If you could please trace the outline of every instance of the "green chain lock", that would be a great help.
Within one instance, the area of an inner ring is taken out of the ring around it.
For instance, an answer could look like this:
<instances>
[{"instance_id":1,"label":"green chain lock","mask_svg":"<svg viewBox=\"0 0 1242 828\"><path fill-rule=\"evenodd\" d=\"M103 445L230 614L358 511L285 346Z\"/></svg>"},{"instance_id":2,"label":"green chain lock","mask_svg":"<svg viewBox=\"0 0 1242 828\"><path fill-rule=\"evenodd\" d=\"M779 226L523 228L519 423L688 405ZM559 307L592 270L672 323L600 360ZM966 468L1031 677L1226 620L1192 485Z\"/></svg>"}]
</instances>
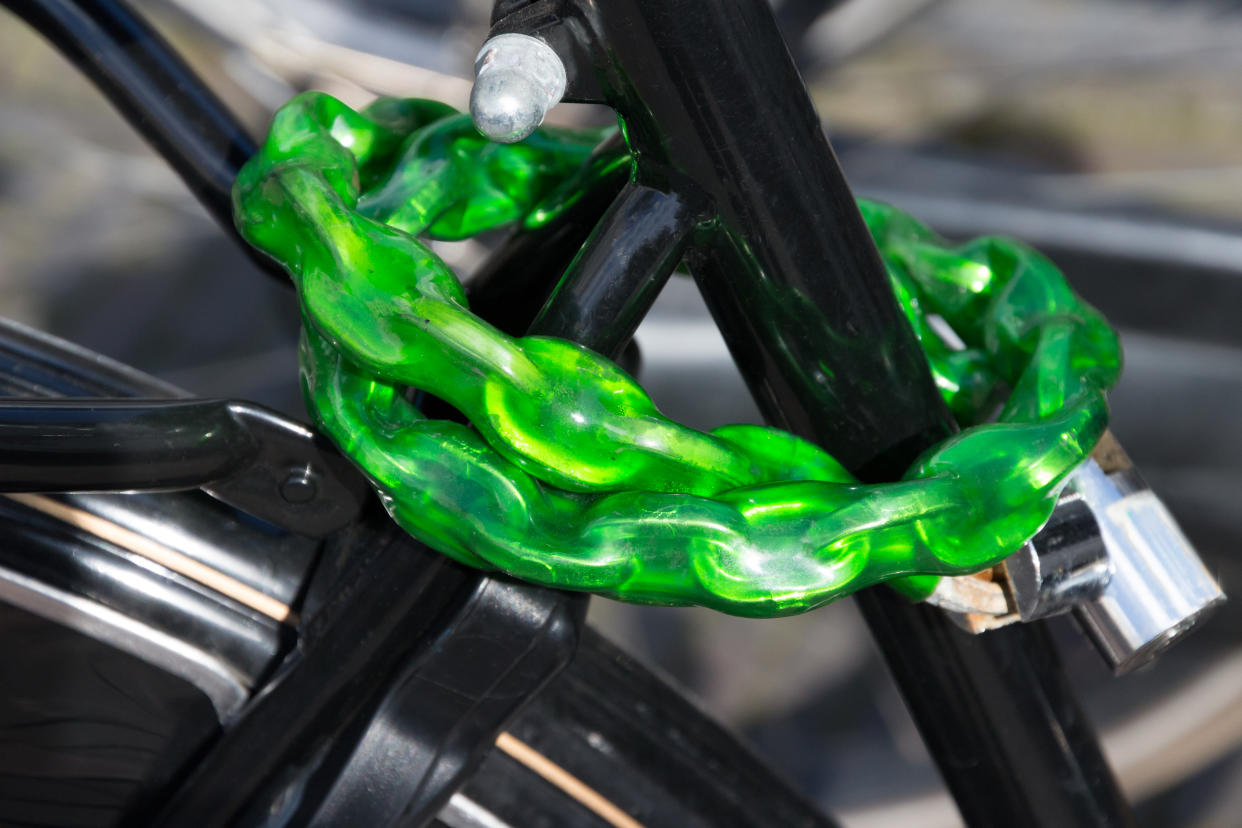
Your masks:
<instances>
[{"instance_id":1,"label":"green chain lock","mask_svg":"<svg viewBox=\"0 0 1242 828\"><path fill-rule=\"evenodd\" d=\"M468 117L433 102L383 99L359 114L329 96L307 92L279 110L264 148L244 167L235 185L236 222L246 239L281 263L294 279L303 311L302 372L308 406L319 427L368 475L393 517L415 537L464 563L559 588L587 590L629 602L702 605L742 616L778 616L801 612L882 580L925 595L935 577L985 570L1015 550L1044 524L1068 475L1086 458L1108 424L1105 392L1120 376L1120 343L1101 315L1076 296L1050 261L1016 242L992 237L950 247L914 219L886 205L859 202L902 306L946 400L965 430L924 454L898 482L861 485L824 450L778 429L736 424L701 433L663 417L640 386L610 361L568 341L538 337L511 338L472 314L455 274L418 238L459 239L508 224L549 222L591 182L629 157L588 158L603 133L542 129L518 145L491 144L476 132ZM471 425L426 419L408 398L407 387L423 389L463 411ZM936 333L930 317L943 318L966 346L954 350Z\"/></svg>"}]
</instances>

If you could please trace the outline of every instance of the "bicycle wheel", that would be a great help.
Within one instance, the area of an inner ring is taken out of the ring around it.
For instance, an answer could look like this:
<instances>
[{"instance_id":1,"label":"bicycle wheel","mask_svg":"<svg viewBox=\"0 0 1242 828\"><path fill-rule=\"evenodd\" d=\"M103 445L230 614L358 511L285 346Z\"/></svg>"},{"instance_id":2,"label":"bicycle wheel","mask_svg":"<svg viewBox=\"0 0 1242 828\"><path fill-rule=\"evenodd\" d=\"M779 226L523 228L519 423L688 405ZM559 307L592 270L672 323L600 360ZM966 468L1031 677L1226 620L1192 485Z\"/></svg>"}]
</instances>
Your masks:
<instances>
[{"instance_id":1,"label":"bicycle wheel","mask_svg":"<svg viewBox=\"0 0 1242 828\"><path fill-rule=\"evenodd\" d=\"M8 542L0 553L0 655L7 664L0 695L0 824L61 825L184 824L177 815L192 807L196 824L398 824L578 826L831 825L734 739L670 686L589 631L569 669L537 696L521 675L516 683L484 674L485 689L464 706L431 697L436 686L467 696L475 679L460 657L436 672L426 646L452 651L455 627L469 627L471 614L495 623L478 595L478 575L412 548L379 513L325 541L306 538L259 522L198 492L160 494L11 495L0 499L0 516ZM348 637L348 644L371 653L362 678L344 676L352 686L290 706L303 677L323 681L322 666L344 672L333 646L343 590L367 590L361 572L390 583L388 574L376 570L376 548L395 545L448 594L421 596L422 635L398 627L370 648ZM15 324L0 321L0 392L7 396L165 394L174 390L138 372ZM576 623L562 623L528 648L564 656L578 634ZM273 722L261 714L272 697L302 730L268 740ZM281 761L237 763L229 747L253 745L256 735ZM497 739L503 717L477 715L479 706L511 711L527 699L505 696L516 689L535 698ZM479 673L478 639L499 633L471 629L464 654ZM516 586L526 612L531 612L529 588ZM289 805L289 778L302 793ZM248 779L245 785L221 785L237 775ZM415 768L408 757L433 756Z\"/></svg>"}]
</instances>

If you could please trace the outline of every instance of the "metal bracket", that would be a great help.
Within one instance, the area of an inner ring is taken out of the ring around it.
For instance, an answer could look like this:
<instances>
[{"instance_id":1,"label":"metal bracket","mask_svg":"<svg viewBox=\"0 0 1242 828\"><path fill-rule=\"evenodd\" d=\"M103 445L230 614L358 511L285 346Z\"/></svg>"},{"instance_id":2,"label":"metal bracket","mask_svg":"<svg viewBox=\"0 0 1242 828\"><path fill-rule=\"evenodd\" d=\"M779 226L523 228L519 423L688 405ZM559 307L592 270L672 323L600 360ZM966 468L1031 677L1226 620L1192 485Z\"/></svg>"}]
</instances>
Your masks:
<instances>
[{"instance_id":1,"label":"metal bracket","mask_svg":"<svg viewBox=\"0 0 1242 828\"><path fill-rule=\"evenodd\" d=\"M105 492L172 491L202 488L218 499L263 520L299 534L320 537L346 525L358 514L370 493L364 479L344 458L306 426L251 403L222 400L125 399L41 399L7 400L0 403L0 492Z\"/></svg>"}]
</instances>

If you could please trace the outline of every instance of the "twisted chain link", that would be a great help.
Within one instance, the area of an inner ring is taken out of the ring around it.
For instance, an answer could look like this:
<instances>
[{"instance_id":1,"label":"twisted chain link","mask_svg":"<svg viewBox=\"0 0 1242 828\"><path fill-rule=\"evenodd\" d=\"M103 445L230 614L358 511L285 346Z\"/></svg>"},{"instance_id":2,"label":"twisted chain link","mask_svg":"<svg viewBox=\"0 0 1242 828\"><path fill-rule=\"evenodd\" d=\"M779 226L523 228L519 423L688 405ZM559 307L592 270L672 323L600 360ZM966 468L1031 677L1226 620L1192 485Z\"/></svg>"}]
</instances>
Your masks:
<instances>
[{"instance_id":1,"label":"twisted chain link","mask_svg":"<svg viewBox=\"0 0 1242 828\"><path fill-rule=\"evenodd\" d=\"M788 433L760 426L729 426L702 433L664 418L640 386L611 362L566 340L507 336L470 313L460 282L417 236L453 240L515 222L549 222L595 179L628 158L590 155L602 133L542 130L519 145L493 145L478 135L467 117L432 102L381 100L360 114L322 93L306 93L279 110L264 148L243 168L235 187L236 219L243 236L285 266L297 286L305 321L301 355L305 393L316 423L368 474L394 518L417 538L463 562L544 584L646 603L700 604L738 615L771 616L801 612L867 585L909 574L952 575L988 568L1014 550L1046 521L1066 476L1086 457L1107 423L1105 392L1120 373L1120 345L1101 316L1075 296L1051 262L1013 241L989 238L950 248L912 218L882 204L859 204L942 392L966 430L920 458L900 482L861 485L826 452ZM459 408L473 426L425 419L403 391L408 386L424 389ZM968 346L953 351L936 332L928 316L939 315ZM995 422L985 423L1006 388L1011 392Z\"/></svg>"}]
</instances>

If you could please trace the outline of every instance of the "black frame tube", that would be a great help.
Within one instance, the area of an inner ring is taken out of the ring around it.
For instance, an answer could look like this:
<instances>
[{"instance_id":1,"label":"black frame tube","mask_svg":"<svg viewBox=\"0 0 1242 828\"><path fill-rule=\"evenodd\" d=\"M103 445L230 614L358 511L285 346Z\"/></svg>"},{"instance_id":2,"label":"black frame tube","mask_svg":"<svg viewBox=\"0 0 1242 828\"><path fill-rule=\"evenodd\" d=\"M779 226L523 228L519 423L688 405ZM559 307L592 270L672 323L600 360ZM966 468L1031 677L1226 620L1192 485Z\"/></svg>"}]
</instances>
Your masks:
<instances>
[{"instance_id":1,"label":"black frame tube","mask_svg":"<svg viewBox=\"0 0 1242 828\"><path fill-rule=\"evenodd\" d=\"M966 823L972 826L1133 826L1134 818L1101 752L1094 730L1078 703L1044 623L1017 624L973 636L954 626L942 611L924 604L912 605L887 588L871 588L855 597L928 747L936 761Z\"/></svg>"},{"instance_id":2,"label":"black frame tube","mask_svg":"<svg viewBox=\"0 0 1242 828\"><path fill-rule=\"evenodd\" d=\"M371 495L363 477L331 445L304 426L249 403L206 399L34 399L0 400L0 492L163 492L202 488L218 499L254 516L299 534L320 536L341 528L356 518Z\"/></svg>"},{"instance_id":3,"label":"black frame tube","mask_svg":"<svg viewBox=\"0 0 1242 828\"><path fill-rule=\"evenodd\" d=\"M470 277L465 286L472 311L508 334L518 336L524 335L580 249L629 179L628 165L616 165L606 174L596 179L553 220L533 228L518 228L509 235L501 245ZM618 133L602 141L593 153L589 165L624 151L624 144Z\"/></svg>"},{"instance_id":4,"label":"black frame tube","mask_svg":"<svg viewBox=\"0 0 1242 828\"><path fill-rule=\"evenodd\" d=\"M85 401L19 400L0 402L0 492L131 491L173 491L197 488L231 477L258 454L258 444L224 400L91 400Z\"/></svg>"},{"instance_id":5,"label":"black frame tube","mask_svg":"<svg viewBox=\"0 0 1242 828\"><path fill-rule=\"evenodd\" d=\"M632 182L626 185L581 248L529 330L532 334L565 337L614 358L619 356L682 257L701 212L685 195L665 192Z\"/></svg>"}]
</instances>

